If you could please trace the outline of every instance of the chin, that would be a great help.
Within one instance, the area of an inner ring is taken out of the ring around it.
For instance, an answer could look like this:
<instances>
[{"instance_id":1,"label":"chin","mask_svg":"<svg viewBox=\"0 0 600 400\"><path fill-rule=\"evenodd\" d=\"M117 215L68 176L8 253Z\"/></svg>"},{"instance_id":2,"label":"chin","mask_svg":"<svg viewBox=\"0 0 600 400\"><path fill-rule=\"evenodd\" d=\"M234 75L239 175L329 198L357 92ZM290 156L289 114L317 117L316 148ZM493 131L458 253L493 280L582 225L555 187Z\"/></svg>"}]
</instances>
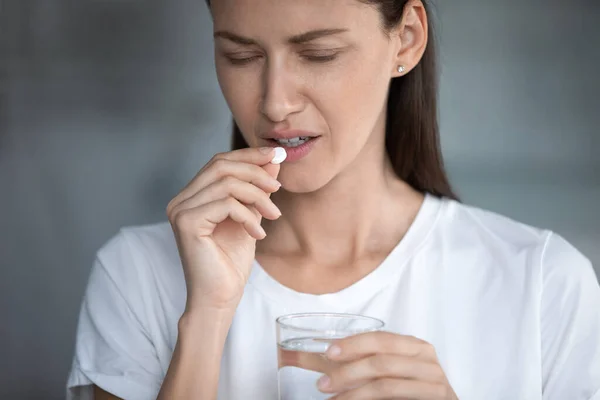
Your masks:
<instances>
[{"instance_id":1,"label":"chin","mask_svg":"<svg viewBox=\"0 0 600 400\"><path fill-rule=\"evenodd\" d=\"M286 192L293 193L303 194L315 192L322 188L330 181L331 177L321 172L301 171L297 171L292 165L291 169L289 165L287 166L282 166L282 169L277 179L282 183L283 188Z\"/></svg>"}]
</instances>

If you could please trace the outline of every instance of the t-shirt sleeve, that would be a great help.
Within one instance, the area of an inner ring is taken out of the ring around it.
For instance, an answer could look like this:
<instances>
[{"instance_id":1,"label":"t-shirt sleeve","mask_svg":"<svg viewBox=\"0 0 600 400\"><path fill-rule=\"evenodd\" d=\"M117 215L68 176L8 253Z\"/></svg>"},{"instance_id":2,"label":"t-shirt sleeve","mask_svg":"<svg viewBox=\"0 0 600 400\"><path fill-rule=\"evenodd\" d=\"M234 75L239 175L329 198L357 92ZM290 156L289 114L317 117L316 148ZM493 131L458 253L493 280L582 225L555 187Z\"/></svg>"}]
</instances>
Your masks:
<instances>
[{"instance_id":1,"label":"t-shirt sleeve","mask_svg":"<svg viewBox=\"0 0 600 400\"><path fill-rule=\"evenodd\" d=\"M600 400L600 287L590 261L558 235L551 234L547 241L542 261L542 269L543 289L541 303L541 328L543 388L543 400Z\"/></svg>"},{"instance_id":2,"label":"t-shirt sleeve","mask_svg":"<svg viewBox=\"0 0 600 400\"><path fill-rule=\"evenodd\" d=\"M144 323L142 300L138 293L140 282L130 282L132 276L136 276L132 269L136 266L126 239L122 232L100 250L93 266L82 304L78 324L74 359L67 385L67 400L88 400L93 398L93 384L118 397L127 400L143 400L156 399L163 378L163 374L150 336Z\"/></svg>"}]
</instances>

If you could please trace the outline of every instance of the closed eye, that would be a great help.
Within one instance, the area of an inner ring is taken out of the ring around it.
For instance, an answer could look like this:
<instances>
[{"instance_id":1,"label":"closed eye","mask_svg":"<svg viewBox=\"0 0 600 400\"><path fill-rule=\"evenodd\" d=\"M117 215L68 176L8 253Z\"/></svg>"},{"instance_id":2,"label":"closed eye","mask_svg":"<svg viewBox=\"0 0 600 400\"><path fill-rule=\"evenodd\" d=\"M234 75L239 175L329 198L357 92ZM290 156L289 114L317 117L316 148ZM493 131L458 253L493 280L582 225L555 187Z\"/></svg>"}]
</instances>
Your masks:
<instances>
[{"instance_id":1,"label":"closed eye","mask_svg":"<svg viewBox=\"0 0 600 400\"><path fill-rule=\"evenodd\" d=\"M227 57L227 58L231 64L236 65L244 65L249 63L257 59L261 58L261 56L251 56L253 57L237 58L231 57Z\"/></svg>"},{"instance_id":2,"label":"closed eye","mask_svg":"<svg viewBox=\"0 0 600 400\"><path fill-rule=\"evenodd\" d=\"M337 53L333 53L335 54L321 55L305 55L303 56L306 60L314 62L325 62L332 61L336 59L338 55Z\"/></svg>"},{"instance_id":3,"label":"closed eye","mask_svg":"<svg viewBox=\"0 0 600 400\"><path fill-rule=\"evenodd\" d=\"M339 52L337 50L336 52L318 53L306 53L299 55L304 59L310 62L323 63L335 60L338 56ZM242 57L226 56L227 60L233 65L242 66L250 63L263 57L262 55L253 55L255 56Z\"/></svg>"}]
</instances>

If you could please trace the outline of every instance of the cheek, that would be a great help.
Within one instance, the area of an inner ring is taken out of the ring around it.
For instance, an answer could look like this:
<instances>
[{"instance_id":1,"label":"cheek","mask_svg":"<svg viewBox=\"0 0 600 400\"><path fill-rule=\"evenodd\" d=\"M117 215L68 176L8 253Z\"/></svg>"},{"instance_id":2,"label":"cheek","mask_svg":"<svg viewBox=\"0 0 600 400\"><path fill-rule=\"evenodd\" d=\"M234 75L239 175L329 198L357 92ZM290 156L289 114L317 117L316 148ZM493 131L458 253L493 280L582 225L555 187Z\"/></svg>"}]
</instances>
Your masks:
<instances>
[{"instance_id":1,"label":"cheek","mask_svg":"<svg viewBox=\"0 0 600 400\"><path fill-rule=\"evenodd\" d=\"M334 77L330 76L331 80L325 85L319 86L319 98L324 99L321 103L321 108L333 137L336 143L343 141L345 146L359 146L366 141L378 118L384 109L389 85L389 76L382 69L381 63L377 63L372 62L354 62L338 70L338 74ZM354 140L346 140L351 137Z\"/></svg>"},{"instance_id":2,"label":"cheek","mask_svg":"<svg viewBox=\"0 0 600 400\"><path fill-rule=\"evenodd\" d=\"M254 121L257 115L257 94L259 90L258 84L259 80L253 76L252 71L237 70L225 67L221 67L217 65L217 76L220 87L226 102L237 124L243 132L252 132ZM246 137L247 141L252 144L251 138Z\"/></svg>"}]
</instances>

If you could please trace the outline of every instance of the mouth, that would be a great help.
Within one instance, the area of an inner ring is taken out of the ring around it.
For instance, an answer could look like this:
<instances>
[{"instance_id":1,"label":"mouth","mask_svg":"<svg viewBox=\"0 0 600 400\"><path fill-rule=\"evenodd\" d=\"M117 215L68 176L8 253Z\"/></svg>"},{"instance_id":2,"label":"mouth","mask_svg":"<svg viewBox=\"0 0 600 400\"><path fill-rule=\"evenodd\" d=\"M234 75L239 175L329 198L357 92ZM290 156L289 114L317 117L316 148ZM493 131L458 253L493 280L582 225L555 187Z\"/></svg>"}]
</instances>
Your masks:
<instances>
[{"instance_id":1,"label":"mouth","mask_svg":"<svg viewBox=\"0 0 600 400\"><path fill-rule=\"evenodd\" d=\"M274 145L286 148L291 149L301 146L317 139L320 135L307 130L272 130L263 137Z\"/></svg>"},{"instance_id":2,"label":"mouth","mask_svg":"<svg viewBox=\"0 0 600 400\"><path fill-rule=\"evenodd\" d=\"M298 136L298 137L275 139L268 139L272 142L282 147L290 148L294 148L302 145L312 140L316 139L316 137L306 136Z\"/></svg>"},{"instance_id":3,"label":"mouth","mask_svg":"<svg viewBox=\"0 0 600 400\"><path fill-rule=\"evenodd\" d=\"M298 137L282 138L272 138L267 140L269 141L273 147L280 147L284 148L287 154L287 157L285 161L285 164L294 163L306 157L312 150L319 141L320 136L296 136Z\"/></svg>"}]
</instances>

